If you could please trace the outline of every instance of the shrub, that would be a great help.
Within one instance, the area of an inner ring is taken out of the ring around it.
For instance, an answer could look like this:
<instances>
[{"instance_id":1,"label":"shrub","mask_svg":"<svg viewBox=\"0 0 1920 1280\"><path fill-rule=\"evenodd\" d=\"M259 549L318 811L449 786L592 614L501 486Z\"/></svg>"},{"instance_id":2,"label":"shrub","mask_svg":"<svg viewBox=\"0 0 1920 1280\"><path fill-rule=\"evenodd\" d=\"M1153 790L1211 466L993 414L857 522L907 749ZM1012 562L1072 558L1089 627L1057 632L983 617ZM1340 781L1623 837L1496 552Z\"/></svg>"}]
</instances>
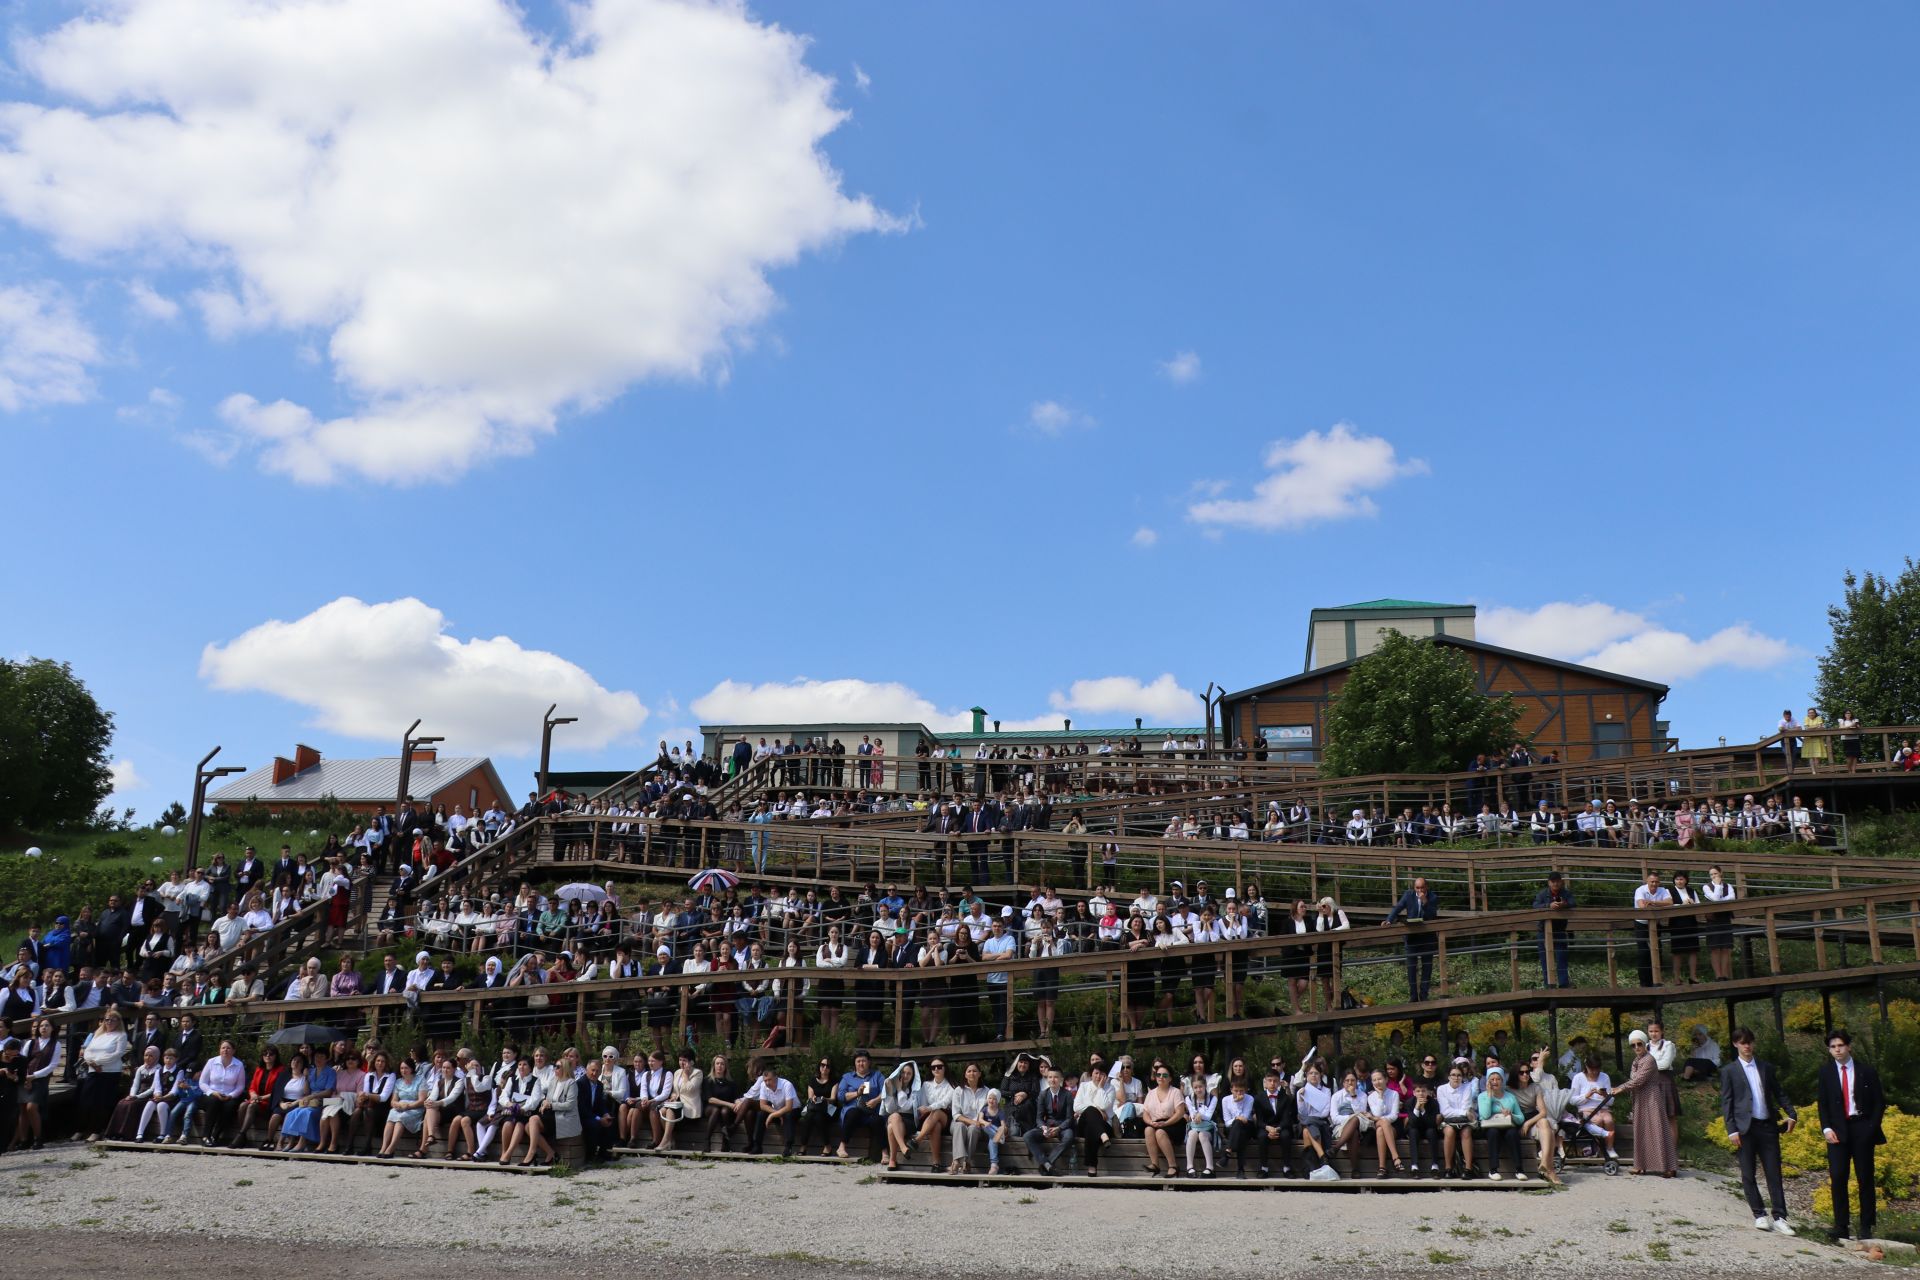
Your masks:
<instances>
[{"instance_id":1,"label":"shrub","mask_svg":"<svg viewBox=\"0 0 1920 1280\"><path fill-rule=\"evenodd\" d=\"M96 842L93 849L94 857L103 861L127 858L132 852L131 846L124 840L110 837Z\"/></svg>"}]
</instances>

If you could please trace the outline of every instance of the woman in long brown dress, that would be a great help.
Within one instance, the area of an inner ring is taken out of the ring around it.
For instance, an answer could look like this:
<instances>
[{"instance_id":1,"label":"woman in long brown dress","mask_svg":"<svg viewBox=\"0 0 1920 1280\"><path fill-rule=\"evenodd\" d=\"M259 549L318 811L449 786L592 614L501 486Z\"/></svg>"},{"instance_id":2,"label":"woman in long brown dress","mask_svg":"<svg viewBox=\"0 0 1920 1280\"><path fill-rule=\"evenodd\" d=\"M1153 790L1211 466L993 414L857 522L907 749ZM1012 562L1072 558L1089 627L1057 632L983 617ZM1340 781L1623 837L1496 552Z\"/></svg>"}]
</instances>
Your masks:
<instances>
[{"instance_id":1,"label":"woman in long brown dress","mask_svg":"<svg viewBox=\"0 0 1920 1280\"><path fill-rule=\"evenodd\" d=\"M1633 1093L1634 1174L1657 1174L1663 1177L1674 1177L1677 1171L1677 1138L1674 1117L1677 1099L1671 1079L1658 1070L1648 1047L1648 1038L1644 1031L1636 1030L1628 1036L1634 1057L1628 1080L1610 1090L1610 1096Z\"/></svg>"}]
</instances>

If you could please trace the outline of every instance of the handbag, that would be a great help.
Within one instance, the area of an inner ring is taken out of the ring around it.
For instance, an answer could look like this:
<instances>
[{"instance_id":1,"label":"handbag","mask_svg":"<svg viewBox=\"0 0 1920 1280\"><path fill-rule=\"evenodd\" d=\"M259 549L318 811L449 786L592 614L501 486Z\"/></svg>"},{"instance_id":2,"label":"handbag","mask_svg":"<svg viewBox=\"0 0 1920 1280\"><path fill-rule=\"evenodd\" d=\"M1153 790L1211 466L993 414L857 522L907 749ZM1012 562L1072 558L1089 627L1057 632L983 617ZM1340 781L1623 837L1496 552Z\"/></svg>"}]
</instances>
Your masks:
<instances>
[{"instance_id":1,"label":"handbag","mask_svg":"<svg viewBox=\"0 0 1920 1280\"><path fill-rule=\"evenodd\" d=\"M1514 1120L1510 1112L1500 1109L1481 1121L1479 1126L1483 1129L1496 1129L1513 1128Z\"/></svg>"}]
</instances>

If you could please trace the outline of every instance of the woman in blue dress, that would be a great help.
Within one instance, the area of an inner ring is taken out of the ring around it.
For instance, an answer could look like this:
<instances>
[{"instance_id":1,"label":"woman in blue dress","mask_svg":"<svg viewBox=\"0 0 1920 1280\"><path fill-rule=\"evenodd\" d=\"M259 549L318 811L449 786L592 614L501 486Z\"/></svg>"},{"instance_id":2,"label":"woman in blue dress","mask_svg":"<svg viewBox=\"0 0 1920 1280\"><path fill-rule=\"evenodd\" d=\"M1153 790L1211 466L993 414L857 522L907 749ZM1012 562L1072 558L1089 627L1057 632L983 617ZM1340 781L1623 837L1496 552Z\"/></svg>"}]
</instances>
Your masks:
<instances>
[{"instance_id":1,"label":"woman in blue dress","mask_svg":"<svg viewBox=\"0 0 1920 1280\"><path fill-rule=\"evenodd\" d=\"M410 1057L402 1057L398 1067L398 1077L394 1085L380 1158L391 1158L402 1135L418 1135L423 1123L428 1082L424 1074L420 1073Z\"/></svg>"},{"instance_id":2,"label":"woman in blue dress","mask_svg":"<svg viewBox=\"0 0 1920 1280\"><path fill-rule=\"evenodd\" d=\"M319 1136L319 1105L308 1106L310 1083L308 1058L303 1054L295 1054L289 1064L289 1074L281 1088L280 1097L281 1123L278 1149L282 1151L312 1150Z\"/></svg>"}]
</instances>

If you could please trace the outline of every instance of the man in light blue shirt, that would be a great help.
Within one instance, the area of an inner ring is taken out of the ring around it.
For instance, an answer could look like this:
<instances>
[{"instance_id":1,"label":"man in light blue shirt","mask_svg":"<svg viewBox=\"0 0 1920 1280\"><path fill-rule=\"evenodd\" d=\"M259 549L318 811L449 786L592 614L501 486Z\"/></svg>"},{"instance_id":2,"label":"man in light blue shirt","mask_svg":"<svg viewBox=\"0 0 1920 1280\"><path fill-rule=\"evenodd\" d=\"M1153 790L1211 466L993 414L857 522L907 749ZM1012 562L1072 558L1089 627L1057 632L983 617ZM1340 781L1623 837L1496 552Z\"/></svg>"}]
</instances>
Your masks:
<instances>
[{"instance_id":1,"label":"man in light blue shirt","mask_svg":"<svg viewBox=\"0 0 1920 1280\"><path fill-rule=\"evenodd\" d=\"M1009 1009L1009 975L1004 971L990 971L986 976L990 1005L994 1019L995 1041L1007 1038ZM1005 960L1017 955L1018 941L1008 930L1002 918L995 917L991 922L988 936L981 942L981 957L983 961Z\"/></svg>"}]
</instances>

